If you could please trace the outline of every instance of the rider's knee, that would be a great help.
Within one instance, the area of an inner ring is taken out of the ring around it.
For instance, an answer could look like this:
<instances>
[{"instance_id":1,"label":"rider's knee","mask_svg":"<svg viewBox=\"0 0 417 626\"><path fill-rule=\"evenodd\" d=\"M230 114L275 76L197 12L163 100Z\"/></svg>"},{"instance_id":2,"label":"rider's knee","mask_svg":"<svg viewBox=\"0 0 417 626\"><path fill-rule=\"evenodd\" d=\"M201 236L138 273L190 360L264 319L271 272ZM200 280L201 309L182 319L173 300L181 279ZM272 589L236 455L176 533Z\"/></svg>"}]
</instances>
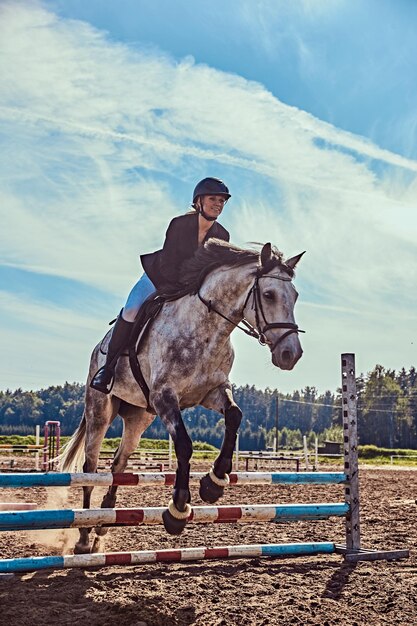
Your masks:
<instances>
[{"instance_id":1,"label":"rider's knee","mask_svg":"<svg viewBox=\"0 0 417 626\"><path fill-rule=\"evenodd\" d=\"M138 311L136 308L128 307L125 306L122 311L122 317L125 321L130 322L134 322Z\"/></svg>"}]
</instances>

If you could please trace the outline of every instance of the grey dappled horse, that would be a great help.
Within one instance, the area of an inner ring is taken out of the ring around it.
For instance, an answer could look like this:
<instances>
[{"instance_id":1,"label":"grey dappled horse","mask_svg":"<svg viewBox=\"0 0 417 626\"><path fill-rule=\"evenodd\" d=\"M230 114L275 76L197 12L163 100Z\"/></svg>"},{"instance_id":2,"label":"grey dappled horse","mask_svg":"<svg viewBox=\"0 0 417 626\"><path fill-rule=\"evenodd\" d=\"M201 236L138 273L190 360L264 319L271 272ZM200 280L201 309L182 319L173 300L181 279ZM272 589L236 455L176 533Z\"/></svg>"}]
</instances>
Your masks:
<instances>
[{"instance_id":1,"label":"grey dappled horse","mask_svg":"<svg viewBox=\"0 0 417 626\"><path fill-rule=\"evenodd\" d=\"M138 360L149 391L149 404L132 374L128 359L122 355L118 360L114 385L110 394L105 395L89 387L89 381L105 359L100 344L93 350L86 389L84 414L81 423L67 445L61 458L61 471L76 471L84 458L83 472L96 472L101 444L109 426L118 414L123 418L123 435L112 464L111 472L123 472L131 454L137 447L142 434L158 414L173 439L177 460L176 478L172 499L163 516L165 528L171 534L181 534L190 513L189 473L192 445L181 416L181 409L198 405L223 413L225 421L225 434L221 449L212 469L200 482L200 495L203 501L214 504L222 495L232 468L232 457L242 413L233 398L229 374L235 357L229 336L237 325L270 348L273 364L284 370L291 370L303 354L293 313L297 293L292 283L293 271L302 254L284 261L282 254L268 243L264 245L261 252L242 249L222 241L211 239L183 266L182 279L189 293L178 299L165 302L160 313L154 320L140 348ZM74 550L79 553L89 552L89 529L83 528ZM106 508L115 507L117 487L109 488L100 506ZM83 508L90 508L92 487L83 487ZM108 529L96 528L96 535L104 535Z\"/></svg>"}]
</instances>

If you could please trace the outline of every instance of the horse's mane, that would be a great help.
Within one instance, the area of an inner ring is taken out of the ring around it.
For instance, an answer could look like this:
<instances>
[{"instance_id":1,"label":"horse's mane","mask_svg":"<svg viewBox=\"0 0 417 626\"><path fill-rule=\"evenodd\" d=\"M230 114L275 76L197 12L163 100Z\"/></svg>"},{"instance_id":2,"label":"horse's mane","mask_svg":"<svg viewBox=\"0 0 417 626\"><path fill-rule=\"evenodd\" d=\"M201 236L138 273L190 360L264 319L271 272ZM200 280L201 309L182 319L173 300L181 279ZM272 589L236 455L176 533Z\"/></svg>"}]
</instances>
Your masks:
<instances>
[{"instance_id":1,"label":"horse's mane","mask_svg":"<svg viewBox=\"0 0 417 626\"><path fill-rule=\"evenodd\" d=\"M188 291L192 292L198 290L206 276L212 271L223 266L237 267L255 263L260 267L260 252L252 249L244 249L232 244L218 239L212 238L203 245L199 247L193 256L182 264L180 275L180 281ZM272 247L272 256L268 266L264 268L265 272L271 271L274 267L280 267L288 272L293 272L284 264L283 255L277 248Z\"/></svg>"}]
</instances>

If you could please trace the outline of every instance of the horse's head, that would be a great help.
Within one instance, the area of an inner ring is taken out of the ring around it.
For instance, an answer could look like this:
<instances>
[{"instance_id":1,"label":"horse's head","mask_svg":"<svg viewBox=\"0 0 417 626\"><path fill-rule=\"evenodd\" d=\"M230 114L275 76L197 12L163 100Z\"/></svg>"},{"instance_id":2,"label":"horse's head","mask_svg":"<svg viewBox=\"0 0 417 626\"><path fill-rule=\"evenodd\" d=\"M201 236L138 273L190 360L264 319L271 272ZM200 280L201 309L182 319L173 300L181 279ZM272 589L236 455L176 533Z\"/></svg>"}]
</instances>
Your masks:
<instances>
[{"instance_id":1,"label":"horse's head","mask_svg":"<svg viewBox=\"0 0 417 626\"><path fill-rule=\"evenodd\" d=\"M263 246L260 257L260 263L254 284L245 309L245 318L261 333L263 341L270 347L273 365L285 370L291 370L303 354L298 334L300 332L294 318L294 307L298 294L292 282L295 267L304 253L300 254L289 259L284 262L281 255L272 248L271 244L267 243Z\"/></svg>"},{"instance_id":2,"label":"horse's head","mask_svg":"<svg viewBox=\"0 0 417 626\"><path fill-rule=\"evenodd\" d=\"M302 351L298 335L300 331L294 320L294 306L298 295L292 283L295 268L303 253L284 262L282 253L268 243L264 245L260 254L254 250L245 250L227 242L211 238L205 245L200 247L192 258L183 267L183 281L190 293L196 293L209 311L217 313L220 317L230 322L229 331L235 326L269 346L271 351L273 364L285 370L291 370L302 355ZM226 271L240 271L244 268L243 274L235 276L234 281L228 281ZM237 326L241 320L244 326ZM253 285L248 291L251 280ZM239 298L238 303L232 300Z\"/></svg>"}]
</instances>

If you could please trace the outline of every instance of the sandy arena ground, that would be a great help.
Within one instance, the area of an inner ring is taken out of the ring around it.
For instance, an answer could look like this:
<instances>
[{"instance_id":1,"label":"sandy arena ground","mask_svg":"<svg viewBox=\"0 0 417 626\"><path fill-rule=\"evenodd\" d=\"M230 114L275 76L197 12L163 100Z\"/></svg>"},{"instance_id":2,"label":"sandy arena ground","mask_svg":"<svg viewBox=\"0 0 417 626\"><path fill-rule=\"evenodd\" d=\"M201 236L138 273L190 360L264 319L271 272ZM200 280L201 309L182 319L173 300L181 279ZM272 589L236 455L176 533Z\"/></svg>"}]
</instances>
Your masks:
<instances>
[{"instance_id":1,"label":"sandy arena ground","mask_svg":"<svg viewBox=\"0 0 417 626\"><path fill-rule=\"evenodd\" d=\"M263 625L372 626L412 626L417 624L417 471L409 470L361 470L361 529L363 546L375 549L410 548L410 559L404 561L346 564L340 556L326 555L304 558L208 561L183 564L157 564L138 566L117 566L92 570L56 570L16 576L12 579L0 581L0 622L4 625L33 626L53 622L63 626L79 624L103 626L118 624L137 626L259 626ZM344 544L344 520L336 518L325 521L282 524L266 523L250 524L189 525L180 538L171 538L160 526L112 529L104 540L103 551L109 552L178 547L309 541L332 541ZM314 486L242 487L230 488L220 504L343 502L343 486ZM0 534L0 558L70 553L79 531L62 531L4 532ZM27 490L3 490L2 501L36 501L40 508L81 508L81 489L51 489L38 488ZM161 506L169 501L170 488L120 488L119 507ZM197 487L192 487L193 504L201 504ZM94 504L98 506L104 492L96 489ZM194 464L193 471L205 469Z\"/></svg>"}]
</instances>

